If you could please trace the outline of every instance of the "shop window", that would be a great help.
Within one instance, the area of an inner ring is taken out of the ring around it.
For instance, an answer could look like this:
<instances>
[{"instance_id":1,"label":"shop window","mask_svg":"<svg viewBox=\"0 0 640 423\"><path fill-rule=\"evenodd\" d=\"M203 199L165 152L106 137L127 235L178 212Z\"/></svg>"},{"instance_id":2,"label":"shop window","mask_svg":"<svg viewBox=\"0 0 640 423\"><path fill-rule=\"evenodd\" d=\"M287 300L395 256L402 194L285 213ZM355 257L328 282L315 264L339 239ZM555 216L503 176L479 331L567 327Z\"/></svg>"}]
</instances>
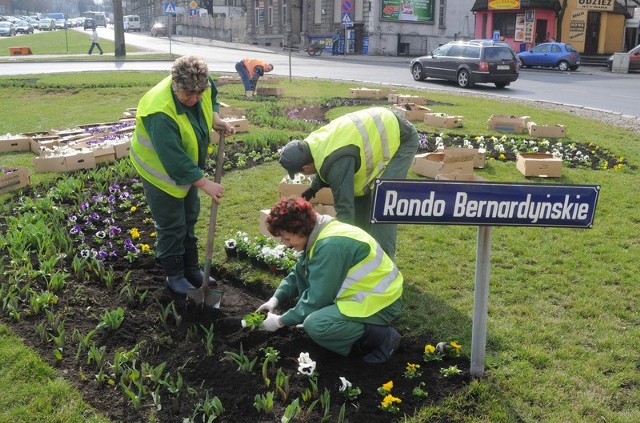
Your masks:
<instances>
[{"instance_id":1,"label":"shop window","mask_svg":"<svg viewBox=\"0 0 640 423\"><path fill-rule=\"evenodd\" d=\"M493 31L500 31L500 35L506 37L515 37L515 26L516 20L514 14L497 13L493 15Z\"/></svg>"}]
</instances>

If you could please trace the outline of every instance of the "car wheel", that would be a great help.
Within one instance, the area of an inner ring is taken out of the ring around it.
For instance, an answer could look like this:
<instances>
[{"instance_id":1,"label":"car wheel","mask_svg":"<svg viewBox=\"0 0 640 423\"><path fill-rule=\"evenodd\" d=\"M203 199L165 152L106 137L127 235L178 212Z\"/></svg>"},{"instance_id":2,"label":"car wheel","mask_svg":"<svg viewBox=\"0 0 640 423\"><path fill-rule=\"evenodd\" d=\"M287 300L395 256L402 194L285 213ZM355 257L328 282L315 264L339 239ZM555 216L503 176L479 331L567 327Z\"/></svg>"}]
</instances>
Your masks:
<instances>
[{"instance_id":1,"label":"car wheel","mask_svg":"<svg viewBox=\"0 0 640 423\"><path fill-rule=\"evenodd\" d=\"M504 88L510 84L507 82L498 82L500 83L495 83L495 86L500 89Z\"/></svg>"},{"instance_id":2,"label":"car wheel","mask_svg":"<svg viewBox=\"0 0 640 423\"><path fill-rule=\"evenodd\" d=\"M563 60L558 63L558 68L562 71L567 71L569 68L569 63L566 61Z\"/></svg>"},{"instance_id":3,"label":"car wheel","mask_svg":"<svg viewBox=\"0 0 640 423\"><path fill-rule=\"evenodd\" d=\"M412 68L412 73L413 79L417 81L421 81L425 79L423 68L421 64L419 63L415 63Z\"/></svg>"},{"instance_id":4,"label":"car wheel","mask_svg":"<svg viewBox=\"0 0 640 423\"><path fill-rule=\"evenodd\" d=\"M458 73L457 77L457 81L458 85L462 88L467 88L471 86L470 75L467 69L461 69Z\"/></svg>"}]
</instances>

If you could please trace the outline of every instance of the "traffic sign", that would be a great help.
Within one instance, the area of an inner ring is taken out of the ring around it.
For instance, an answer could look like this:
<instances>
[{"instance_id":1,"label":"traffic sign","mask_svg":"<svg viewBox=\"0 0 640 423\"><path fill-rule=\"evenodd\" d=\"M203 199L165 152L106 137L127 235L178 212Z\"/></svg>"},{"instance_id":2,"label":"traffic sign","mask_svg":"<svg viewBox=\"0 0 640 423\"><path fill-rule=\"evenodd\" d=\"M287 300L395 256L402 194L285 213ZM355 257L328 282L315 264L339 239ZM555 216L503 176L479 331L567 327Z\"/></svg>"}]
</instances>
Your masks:
<instances>
[{"instance_id":1,"label":"traffic sign","mask_svg":"<svg viewBox=\"0 0 640 423\"><path fill-rule=\"evenodd\" d=\"M191 8L192 9L196 9L198 6L197 2L192 0L189 4Z\"/></svg>"},{"instance_id":2,"label":"traffic sign","mask_svg":"<svg viewBox=\"0 0 640 423\"><path fill-rule=\"evenodd\" d=\"M342 13L342 19L341 21L343 26L346 27L352 27L353 25L353 23L351 19L350 13Z\"/></svg>"},{"instance_id":3,"label":"traffic sign","mask_svg":"<svg viewBox=\"0 0 640 423\"><path fill-rule=\"evenodd\" d=\"M166 3L163 3L163 11L165 15L175 15L176 13L176 8L175 3L168 2L164 2Z\"/></svg>"}]
</instances>

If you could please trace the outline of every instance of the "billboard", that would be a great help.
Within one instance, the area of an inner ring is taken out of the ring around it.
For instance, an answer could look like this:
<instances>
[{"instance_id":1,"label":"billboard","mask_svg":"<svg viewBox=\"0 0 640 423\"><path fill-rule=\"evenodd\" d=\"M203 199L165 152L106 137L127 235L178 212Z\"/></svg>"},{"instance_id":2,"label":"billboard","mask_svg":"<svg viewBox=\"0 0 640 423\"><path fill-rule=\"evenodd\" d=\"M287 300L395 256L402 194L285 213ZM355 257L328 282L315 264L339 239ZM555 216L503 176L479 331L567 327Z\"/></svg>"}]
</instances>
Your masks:
<instances>
[{"instance_id":1,"label":"billboard","mask_svg":"<svg viewBox=\"0 0 640 423\"><path fill-rule=\"evenodd\" d=\"M382 0L381 20L403 22L416 22L420 23L429 22L434 22L434 0Z\"/></svg>"}]
</instances>

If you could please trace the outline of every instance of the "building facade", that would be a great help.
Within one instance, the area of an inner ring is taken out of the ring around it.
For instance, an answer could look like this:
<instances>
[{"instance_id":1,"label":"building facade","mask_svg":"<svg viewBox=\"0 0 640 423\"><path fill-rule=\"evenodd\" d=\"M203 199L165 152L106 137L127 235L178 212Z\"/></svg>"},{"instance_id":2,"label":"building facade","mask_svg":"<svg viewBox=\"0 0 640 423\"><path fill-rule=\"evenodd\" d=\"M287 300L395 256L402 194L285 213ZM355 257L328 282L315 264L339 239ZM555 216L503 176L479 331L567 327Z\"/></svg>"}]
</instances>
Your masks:
<instances>
[{"instance_id":1,"label":"building facade","mask_svg":"<svg viewBox=\"0 0 640 423\"><path fill-rule=\"evenodd\" d=\"M638 6L636 0L629 2L623 0L624 6L620 1L612 0L594 1L590 0L520 0L476 0L471 8L475 16L475 37L480 38L492 38L508 41L516 51L523 51L543 42L553 40L572 44L578 52L587 55L603 55L628 49L628 40L633 38L626 26L634 8Z\"/></svg>"}]
</instances>

